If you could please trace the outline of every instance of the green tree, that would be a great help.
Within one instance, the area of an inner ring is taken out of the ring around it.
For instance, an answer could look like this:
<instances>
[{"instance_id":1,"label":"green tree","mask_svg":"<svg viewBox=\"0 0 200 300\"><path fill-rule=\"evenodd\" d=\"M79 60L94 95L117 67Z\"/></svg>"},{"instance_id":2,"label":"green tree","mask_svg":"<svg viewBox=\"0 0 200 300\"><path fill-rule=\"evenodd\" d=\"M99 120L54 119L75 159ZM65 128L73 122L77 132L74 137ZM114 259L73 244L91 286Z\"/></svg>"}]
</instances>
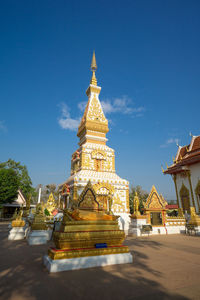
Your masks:
<instances>
[{"instance_id":1,"label":"green tree","mask_svg":"<svg viewBox=\"0 0 200 300\"><path fill-rule=\"evenodd\" d=\"M13 202L16 198L18 193L19 180L17 176L16 171L12 169L8 169L2 168L0 170L0 205L5 203L9 203Z\"/></svg>"},{"instance_id":2,"label":"green tree","mask_svg":"<svg viewBox=\"0 0 200 300\"><path fill-rule=\"evenodd\" d=\"M136 190L139 198L140 203L139 206L140 213L141 212L142 214L142 210L144 207L143 203L146 202L148 196L148 192L144 191L140 185L138 185L135 187L132 186L130 190L129 199L130 211L132 215L133 211L133 201L135 196Z\"/></svg>"},{"instance_id":3,"label":"green tree","mask_svg":"<svg viewBox=\"0 0 200 300\"><path fill-rule=\"evenodd\" d=\"M13 170L17 178L18 184L18 189L20 189L26 198L28 195L34 193L34 189L32 186L32 182L30 177L29 177L27 168L25 165L21 165L21 163L19 162L15 162L14 160L10 159L8 161L1 163L0 164L0 170ZM9 186L9 183L8 184Z\"/></svg>"}]
</instances>

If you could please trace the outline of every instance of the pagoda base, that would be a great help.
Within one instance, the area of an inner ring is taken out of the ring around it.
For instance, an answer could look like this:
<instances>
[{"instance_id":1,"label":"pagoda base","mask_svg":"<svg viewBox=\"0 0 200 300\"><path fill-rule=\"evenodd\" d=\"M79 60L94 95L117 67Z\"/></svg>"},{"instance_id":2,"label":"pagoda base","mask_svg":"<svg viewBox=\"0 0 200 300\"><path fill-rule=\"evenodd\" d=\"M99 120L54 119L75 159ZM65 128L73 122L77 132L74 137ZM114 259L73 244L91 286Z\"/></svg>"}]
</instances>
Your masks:
<instances>
[{"instance_id":1,"label":"pagoda base","mask_svg":"<svg viewBox=\"0 0 200 300\"><path fill-rule=\"evenodd\" d=\"M21 240L25 238L25 228L23 227L13 227L10 231L8 236L8 240Z\"/></svg>"},{"instance_id":2,"label":"pagoda base","mask_svg":"<svg viewBox=\"0 0 200 300\"><path fill-rule=\"evenodd\" d=\"M131 263L133 262L133 258L131 254L129 253L120 253L118 254L113 254L105 255L93 256L81 257L66 259L61 259L53 260L47 255L44 256L44 261L43 259L44 264L50 273L57 272L59 272L71 270L83 269L95 267L100 267L109 265L122 264Z\"/></svg>"},{"instance_id":3,"label":"pagoda base","mask_svg":"<svg viewBox=\"0 0 200 300\"><path fill-rule=\"evenodd\" d=\"M30 232L28 236L27 241L29 245L35 245L46 244L50 239L50 234L48 230L34 230Z\"/></svg>"}]
</instances>

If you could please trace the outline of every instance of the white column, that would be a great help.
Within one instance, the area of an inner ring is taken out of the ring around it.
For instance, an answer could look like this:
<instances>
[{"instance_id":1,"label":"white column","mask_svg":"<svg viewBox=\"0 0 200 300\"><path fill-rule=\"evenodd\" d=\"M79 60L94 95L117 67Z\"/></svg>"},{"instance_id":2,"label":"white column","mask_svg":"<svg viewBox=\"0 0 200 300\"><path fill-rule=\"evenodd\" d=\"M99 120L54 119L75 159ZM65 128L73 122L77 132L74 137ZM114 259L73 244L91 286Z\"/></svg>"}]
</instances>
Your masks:
<instances>
[{"instance_id":1,"label":"white column","mask_svg":"<svg viewBox=\"0 0 200 300\"><path fill-rule=\"evenodd\" d=\"M41 188L39 188L38 203L40 203L41 195Z\"/></svg>"}]
</instances>

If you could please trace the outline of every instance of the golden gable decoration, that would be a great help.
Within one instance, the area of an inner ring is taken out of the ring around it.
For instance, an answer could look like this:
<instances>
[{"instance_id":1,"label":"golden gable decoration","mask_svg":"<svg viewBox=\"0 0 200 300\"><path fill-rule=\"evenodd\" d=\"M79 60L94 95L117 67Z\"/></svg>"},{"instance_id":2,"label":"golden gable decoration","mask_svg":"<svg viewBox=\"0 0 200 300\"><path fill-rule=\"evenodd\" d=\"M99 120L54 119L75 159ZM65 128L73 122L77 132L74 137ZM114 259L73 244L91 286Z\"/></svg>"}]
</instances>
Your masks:
<instances>
[{"instance_id":1,"label":"golden gable decoration","mask_svg":"<svg viewBox=\"0 0 200 300\"><path fill-rule=\"evenodd\" d=\"M86 115L86 119L93 121L97 121L102 122L106 124L108 124L108 122L104 115L100 102L97 100L96 95L94 95L90 103L87 116Z\"/></svg>"},{"instance_id":2,"label":"golden gable decoration","mask_svg":"<svg viewBox=\"0 0 200 300\"><path fill-rule=\"evenodd\" d=\"M78 202L78 207L79 209L94 210L98 210L99 208L99 204L97 200L96 199L96 193L92 185L90 179L79 197Z\"/></svg>"},{"instance_id":3,"label":"golden gable decoration","mask_svg":"<svg viewBox=\"0 0 200 300\"><path fill-rule=\"evenodd\" d=\"M105 189L109 192L107 193L114 194L114 186L106 182L100 182L98 183L93 185L93 187L97 195L99 192L100 191L102 190L100 189Z\"/></svg>"},{"instance_id":4,"label":"golden gable decoration","mask_svg":"<svg viewBox=\"0 0 200 300\"><path fill-rule=\"evenodd\" d=\"M105 152L106 151L101 150L97 149L99 150L95 149L97 150L93 150L91 154L91 157L94 159L104 159L105 160L107 156Z\"/></svg>"},{"instance_id":5,"label":"golden gable decoration","mask_svg":"<svg viewBox=\"0 0 200 300\"><path fill-rule=\"evenodd\" d=\"M145 204L144 208L147 209L165 209L165 206L156 189L154 185L153 185L150 193Z\"/></svg>"},{"instance_id":6,"label":"golden gable decoration","mask_svg":"<svg viewBox=\"0 0 200 300\"><path fill-rule=\"evenodd\" d=\"M111 206L112 206L112 203L109 202L114 194L114 186L106 182L98 182L98 183L93 185L93 187L95 191L98 203L99 203L99 208L103 210L108 210L110 205ZM111 207L109 208L111 209Z\"/></svg>"}]
</instances>

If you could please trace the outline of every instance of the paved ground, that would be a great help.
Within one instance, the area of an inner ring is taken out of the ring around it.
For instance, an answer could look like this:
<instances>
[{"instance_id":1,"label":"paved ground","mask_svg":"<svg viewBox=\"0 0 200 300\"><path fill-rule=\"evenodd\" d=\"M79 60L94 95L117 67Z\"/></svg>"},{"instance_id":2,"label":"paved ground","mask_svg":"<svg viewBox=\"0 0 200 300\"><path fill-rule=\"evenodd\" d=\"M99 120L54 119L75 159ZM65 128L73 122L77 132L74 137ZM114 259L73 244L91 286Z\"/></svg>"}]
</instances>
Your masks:
<instances>
[{"instance_id":1,"label":"paved ground","mask_svg":"<svg viewBox=\"0 0 200 300\"><path fill-rule=\"evenodd\" d=\"M170 299L200 299L200 237L180 235L163 236L159 236L138 238L128 237L126 243L130 248L134 258L133 264L127 264L82 270L70 271L53 274L48 274L42 263L42 256L47 253L49 245L33 246L28 246L25 240L21 241L7 241L8 232L6 224L0 224L0 300L22 300L26 299L33 300L37 299L42 300L61 299L77 300L81 299L104 300L112 299L116 300L151 299L157 300Z\"/></svg>"}]
</instances>

